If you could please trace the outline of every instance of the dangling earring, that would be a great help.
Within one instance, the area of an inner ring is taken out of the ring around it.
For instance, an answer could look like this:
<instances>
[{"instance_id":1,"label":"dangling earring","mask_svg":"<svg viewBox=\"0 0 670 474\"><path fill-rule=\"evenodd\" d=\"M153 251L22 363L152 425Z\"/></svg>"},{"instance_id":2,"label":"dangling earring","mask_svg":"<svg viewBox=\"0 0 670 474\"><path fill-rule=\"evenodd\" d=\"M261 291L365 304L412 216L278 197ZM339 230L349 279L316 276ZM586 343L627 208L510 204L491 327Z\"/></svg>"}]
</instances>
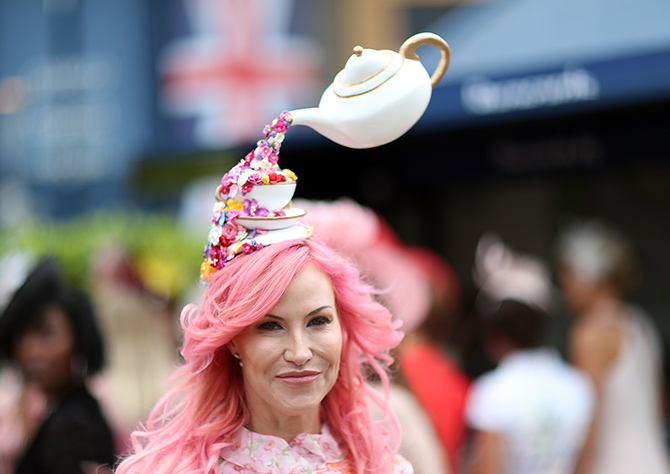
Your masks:
<instances>
[{"instance_id":1,"label":"dangling earring","mask_svg":"<svg viewBox=\"0 0 670 474\"><path fill-rule=\"evenodd\" d=\"M239 366L242 367L243 367L243 363L240 359L239 353L238 355L237 353L232 355L237 359L238 359L239 363Z\"/></svg>"}]
</instances>

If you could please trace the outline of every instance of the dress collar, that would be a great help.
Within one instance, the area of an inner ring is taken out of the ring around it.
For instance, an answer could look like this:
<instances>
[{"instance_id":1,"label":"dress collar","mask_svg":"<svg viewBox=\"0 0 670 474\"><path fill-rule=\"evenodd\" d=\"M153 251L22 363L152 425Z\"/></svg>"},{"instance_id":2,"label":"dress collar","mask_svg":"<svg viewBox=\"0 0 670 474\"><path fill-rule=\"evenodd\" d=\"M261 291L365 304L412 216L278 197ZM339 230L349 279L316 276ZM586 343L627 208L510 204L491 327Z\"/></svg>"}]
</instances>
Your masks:
<instances>
[{"instance_id":1,"label":"dress collar","mask_svg":"<svg viewBox=\"0 0 670 474\"><path fill-rule=\"evenodd\" d=\"M346 455L330 432L329 428L324 423L321 434L302 433L288 443L282 438L275 436L255 433L243 427L236 433L234 445L223 448L221 454L222 464L226 462L231 463L241 468L261 474L283 472L310 472L327 463L335 463L344 459Z\"/></svg>"}]
</instances>

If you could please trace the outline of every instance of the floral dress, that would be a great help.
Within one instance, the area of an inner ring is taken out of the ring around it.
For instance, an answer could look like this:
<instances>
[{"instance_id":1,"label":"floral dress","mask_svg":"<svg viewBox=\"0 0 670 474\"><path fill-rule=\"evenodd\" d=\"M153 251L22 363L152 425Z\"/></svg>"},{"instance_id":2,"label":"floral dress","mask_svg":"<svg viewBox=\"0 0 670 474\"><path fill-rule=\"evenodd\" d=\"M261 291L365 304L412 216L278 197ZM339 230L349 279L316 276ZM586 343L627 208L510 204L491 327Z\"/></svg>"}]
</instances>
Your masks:
<instances>
[{"instance_id":1,"label":"floral dress","mask_svg":"<svg viewBox=\"0 0 670 474\"><path fill-rule=\"evenodd\" d=\"M356 474L355 467L350 457L342 450L325 425L321 434L300 434L289 443L279 437L258 434L242 428L234 445L223 449L221 453L219 473L224 474L254 473L263 474L306 474L339 473ZM397 456L394 470L394 474L413 474L413 469L410 463L400 456Z\"/></svg>"}]
</instances>

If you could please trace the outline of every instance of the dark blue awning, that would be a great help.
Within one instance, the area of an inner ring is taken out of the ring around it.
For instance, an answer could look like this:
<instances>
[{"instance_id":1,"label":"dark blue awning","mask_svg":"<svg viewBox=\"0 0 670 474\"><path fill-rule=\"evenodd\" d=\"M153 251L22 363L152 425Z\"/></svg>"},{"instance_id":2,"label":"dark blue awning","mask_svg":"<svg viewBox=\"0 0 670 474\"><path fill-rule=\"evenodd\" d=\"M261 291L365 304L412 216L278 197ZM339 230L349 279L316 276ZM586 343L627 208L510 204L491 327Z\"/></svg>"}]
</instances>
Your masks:
<instances>
[{"instance_id":1,"label":"dark blue awning","mask_svg":"<svg viewBox=\"0 0 670 474\"><path fill-rule=\"evenodd\" d=\"M670 99L670 3L666 0L623 0L615 2L603 0L499 0L489 2L468 4L457 7L433 24L430 30L444 37L452 47L452 61L446 76L436 88L428 110L416 128L422 131L546 116ZM438 59L433 47L418 51L428 70L432 70Z\"/></svg>"}]
</instances>

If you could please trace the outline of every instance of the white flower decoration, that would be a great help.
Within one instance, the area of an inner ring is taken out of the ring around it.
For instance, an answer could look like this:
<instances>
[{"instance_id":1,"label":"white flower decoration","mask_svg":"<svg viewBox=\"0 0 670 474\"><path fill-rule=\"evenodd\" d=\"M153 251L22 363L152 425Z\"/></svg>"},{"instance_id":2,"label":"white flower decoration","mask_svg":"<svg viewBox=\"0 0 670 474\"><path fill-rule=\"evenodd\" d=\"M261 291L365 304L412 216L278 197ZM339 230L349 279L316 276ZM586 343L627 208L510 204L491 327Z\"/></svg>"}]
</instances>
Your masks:
<instances>
[{"instance_id":1,"label":"white flower decoration","mask_svg":"<svg viewBox=\"0 0 670 474\"><path fill-rule=\"evenodd\" d=\"M213 245L218 244L220 238L222 234L222 229L219 225L214 225L210 227L208 237L208 242Z\"/></svg>"},{"instance_id":2,"label":"white flower decoration","mask_svg":"<svg viewBox=\"0 0 670 474\"><path fill-rule=\"evenodd\" d=\"M239 177L237 182L238 186L243 186L248 180L253 171L252 169L245 169Z\"/></svg>"}]
</instances>

